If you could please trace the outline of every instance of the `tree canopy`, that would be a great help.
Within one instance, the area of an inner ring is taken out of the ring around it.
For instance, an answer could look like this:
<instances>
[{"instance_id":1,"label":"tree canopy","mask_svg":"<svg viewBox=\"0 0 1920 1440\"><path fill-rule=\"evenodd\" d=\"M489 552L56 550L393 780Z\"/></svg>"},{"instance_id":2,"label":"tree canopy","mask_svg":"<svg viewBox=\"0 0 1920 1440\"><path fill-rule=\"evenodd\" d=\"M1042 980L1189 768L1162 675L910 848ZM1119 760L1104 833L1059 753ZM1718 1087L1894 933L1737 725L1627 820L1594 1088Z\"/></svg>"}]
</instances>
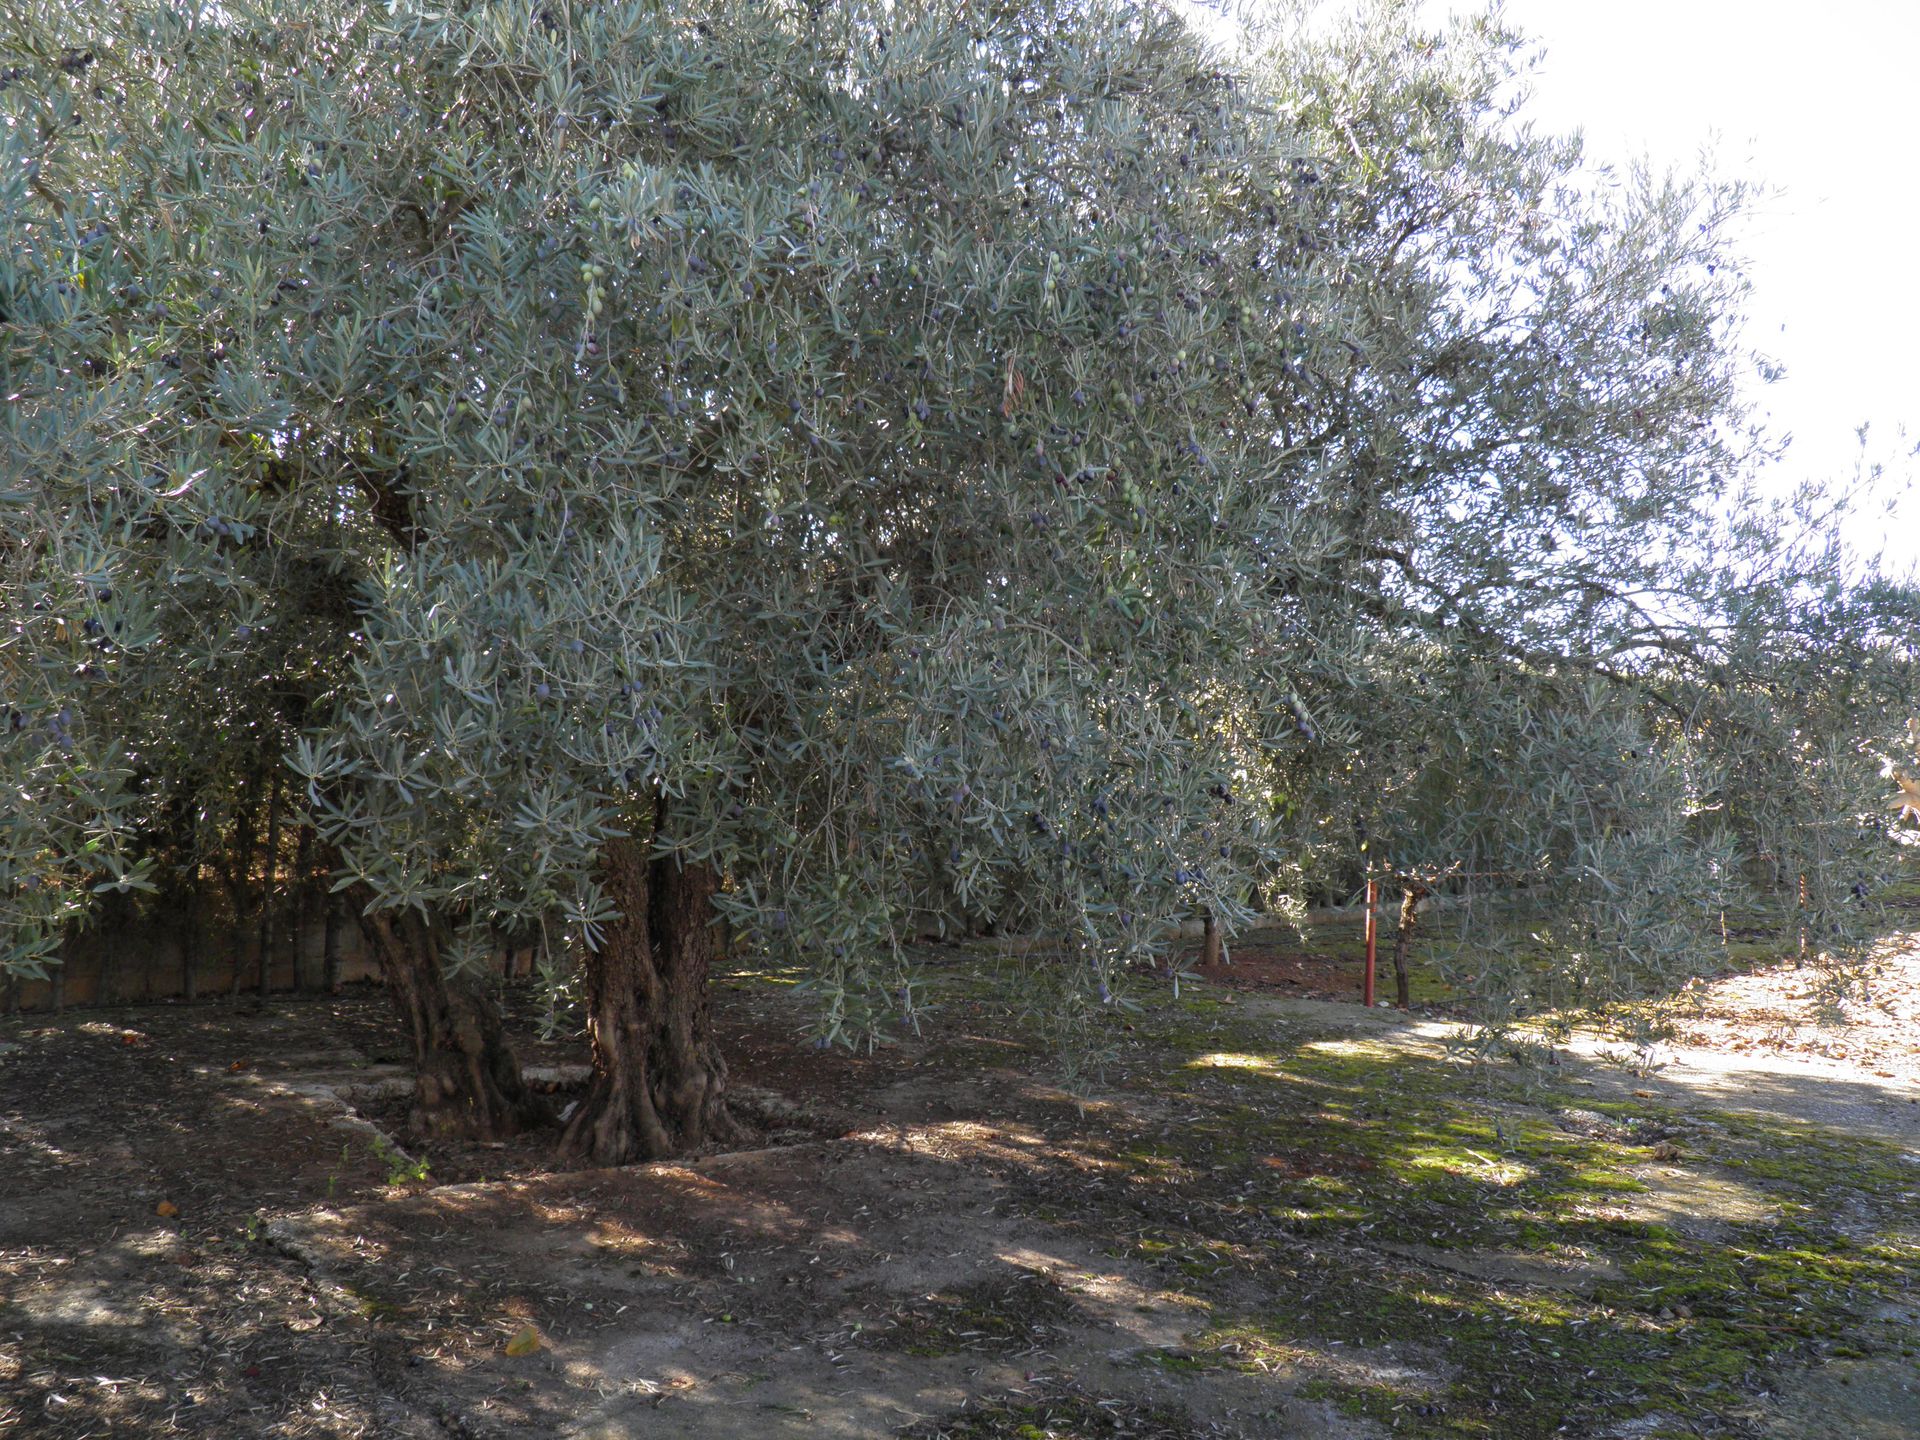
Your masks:
<instances>
[{"instance_id":1,"label":"tree canopy","mask_svg":"<svg viewBox=\"0 0 1920 1440\"><path fill-rule=\"evenodd\" d=\"M43 967L101 889L150 884L168 809L288 772L333 871L398 968L457 979L503 925L560 924L584 963L602 1069L649 1072L637 1130L577 1141L602 1159L688 1142L724 1069L698 1036L704 940L714 915L816 977L824 1036L853 1042L916 1007L911 937L990 922L1055 938L1047 1002L1066 1018L1100 1008L1196 909L1228 928L1378 867L1431 884L1497 875L1479 938L1527 934L1542 996L1595 999L1700 964L1715 909L1811 873L1826 936L1887 836L1878 778L1910 694L1905 590L1867 583L1740 491L1763 444L1742 413L1737 185L1640 173L1589 184L1575 141L1535 134L1511 103L1521 41L1487 16L1430 31L1407 4L1375 4L1337 31L1285 25L1229 56L1156 3L344 5L121 6L8 0L0 159L0 382L3 386L0 935L10 967ZM1496 1010L1534 985L1515 968L1481 966Z\"/></svg>"}]
</instances>

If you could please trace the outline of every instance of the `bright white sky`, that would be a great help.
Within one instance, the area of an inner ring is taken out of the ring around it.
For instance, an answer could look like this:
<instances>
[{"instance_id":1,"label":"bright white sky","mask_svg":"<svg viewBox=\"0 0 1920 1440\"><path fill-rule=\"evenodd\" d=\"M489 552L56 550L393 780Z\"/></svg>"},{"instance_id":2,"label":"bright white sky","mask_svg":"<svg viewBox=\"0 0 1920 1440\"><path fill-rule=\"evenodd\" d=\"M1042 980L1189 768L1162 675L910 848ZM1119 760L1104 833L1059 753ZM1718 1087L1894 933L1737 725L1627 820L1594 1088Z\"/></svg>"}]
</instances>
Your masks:
<instances>
[{"instance_id":1,"label":"bright white sky","mask_svg":"<svg viewBox=\"0 0 1920 1440\"><path fill-rule=\"evenodd\" d=\"M1920 101L1913 69L1920 54L1920 0L1514 0L1506 0L1505 15L1543 49L1529 112L1546 128L1584 131L1591 160L1622 166L1644 156L1658 166L1694 167L1710 147L1717 172L1761 183L1776 193L1756 210L1744 244L1753 285L1745 343L1786 367L1786 377L1768 386L1754 379L1752 399L1772 430L1794 441L1767 484L1785 493L1803 478L1849 481L1863 453L1856 432L1870 425L1866 456L1886 463L1879 503L1868 503L1847 533L1868 554L1883 548L1896 570L1920 565L1920 494L1907 493L1920 468L1911 451L1920 438L1920 177L1914 156ZM1475 0L1421 0L1426 14L1479 11ZM1200 8L1220 0L1176 0L1211 28L1226 26ZM1345 0L1325 0L1326 13L1338 13Z\"/></svg>"},{"instance_id":2,"label":"bright white sky","mask_svg":"<svg viewBox=\"0 0 1920 1440\"><path fill-rule=\"evenodd\" d=\"M1757 211L1746 239L1753 290L1747 341L1787 367L1784 380L1755 387L1754 399L1776 429L1795 438L1778 471L1782 489L1804 477L1846 479L1860 454L1855 429L1869 422L1868 453L1888 464L1884 496L1894 511L1872 506L1848 532L1864 550L1886 545L1888 561L1902 570L1920 561L1920 498L1906 491L1919 466L1909 456L1920 435L1920 177L1915 176L1916 57L1920 57L1920 5L1910 0L1642 0L1506 0L1507 18L1544 47L1531 112L1552 129L1583 129L1591 157L1620 163L1644 154L1658 164L1690 165L1708 143L1720 172L1761 181L1780 192Z\"/></svg>"}]
</instances>

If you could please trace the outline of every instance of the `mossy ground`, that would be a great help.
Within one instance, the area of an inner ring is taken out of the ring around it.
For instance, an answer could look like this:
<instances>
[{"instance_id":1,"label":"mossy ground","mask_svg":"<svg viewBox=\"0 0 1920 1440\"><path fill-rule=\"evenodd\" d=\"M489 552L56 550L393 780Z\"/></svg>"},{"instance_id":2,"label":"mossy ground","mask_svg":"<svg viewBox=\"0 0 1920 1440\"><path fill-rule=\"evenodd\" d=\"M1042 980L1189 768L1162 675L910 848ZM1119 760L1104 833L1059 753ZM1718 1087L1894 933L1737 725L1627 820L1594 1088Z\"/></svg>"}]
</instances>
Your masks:
<instances>
[{"instance_id":1,"label":"mossy ground","mask_svg":"<svg viewBox=\"0 0 1920 1440\"><path fill-rule=\"evenodd\" d=\"M1191 1347L1158 1362L1182 1370L1284 1370L1327 1350L1391 1355L1404 1379L1309 1378L1304 1392L1409 1436L1524 1438L1599 1432L1610 1424L1646 1416L1650 1435L1746 1434L1755 1392L1783 1366L1912 1347L1911 1338L1873 1315L1915 1295L1920 1278L1920 1171L1891 1146L1813 1126L1675 1109L1649 1099L1595 1100L1564 1077L1456 1061L1434 1049L1260 1015L1257 1003L1192 993L1133 1022L1124 1041L1104 1055L1109 1102L1078 1143L1107 1182L1076 1195L1036 1185L1030 1213L1103 1242L1111 1254L1153 1266L1211 1317ZM1678 1165L1664 1188L1701 1186L1699 1224L1671 1213L1652 1219L1636 1204L1651 1169ZM1730 1218L1715 1215L1715 1186L1753 1197ZM976 1011L992 1003L973 980L964 1003Z\"/></svg>"},{"instance_id":2,"label":"mossy ground","mask_svg":"<svg viewBox=\"0 0 1920 1440\"><path fill-rule=\"evenodd\" d=\"M1069 1384L1042 1384L1030 1395L992 1400L968 1408L960 1414L899 1431L900 1440L1124 1440L1199 1440L1222 1432L1165 1408L1123 1402L1096 1395Z\"/></svg>"},{"instance_id":3,"label":"mossy ground","mask_svg":"<svg viewBox=\"0 0 1920 1440\"><path fill-rule=\"evenodd\" d=\"M1002 1280L991 1279L928 1294L914 1303L894 1307L878 1327L864 1328L848 1342L865 1347L898 1350L907 1354L928 1357L966 1351L1034 1351L1044 1348L1056 1334L1079 1319L1075 1306L1048 1277L1027 1271Z\"/></svg>"}]
</instances>

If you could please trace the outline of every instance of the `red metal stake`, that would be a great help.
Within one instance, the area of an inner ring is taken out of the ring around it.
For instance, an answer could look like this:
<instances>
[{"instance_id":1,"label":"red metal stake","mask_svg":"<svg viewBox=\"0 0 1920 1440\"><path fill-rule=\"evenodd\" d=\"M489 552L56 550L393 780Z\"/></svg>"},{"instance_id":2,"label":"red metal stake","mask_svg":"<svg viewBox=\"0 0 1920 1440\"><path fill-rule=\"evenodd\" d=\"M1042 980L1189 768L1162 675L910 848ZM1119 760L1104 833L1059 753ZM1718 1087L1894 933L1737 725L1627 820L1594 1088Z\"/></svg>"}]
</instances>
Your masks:
<instances>
[{"instance_id":1,"label":"red metal stake","mask_svg":"<svg viewBox=\"0 0 1920 1440\"><path fill-rule=\"evenodd\" d=\"M1377 880L1369 878L1366 885L1365 945L1366 951L1363 990L1363 1005L1369 1008L1374 1007L1377 946Z\"/></svg>"}]
</instances>

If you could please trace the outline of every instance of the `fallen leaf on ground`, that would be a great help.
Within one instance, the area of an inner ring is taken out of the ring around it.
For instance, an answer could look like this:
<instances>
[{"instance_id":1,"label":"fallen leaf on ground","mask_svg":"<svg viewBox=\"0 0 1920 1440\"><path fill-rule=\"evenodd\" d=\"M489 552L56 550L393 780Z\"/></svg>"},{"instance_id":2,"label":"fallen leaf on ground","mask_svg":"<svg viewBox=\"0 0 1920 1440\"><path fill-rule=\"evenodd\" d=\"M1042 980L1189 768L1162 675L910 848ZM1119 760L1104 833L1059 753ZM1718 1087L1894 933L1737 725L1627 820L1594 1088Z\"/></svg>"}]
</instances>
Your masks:
<instances>
[{"instance_id":1,"label":"fallen leaf on ground","mask_svg":"<svg viewBox=\"0 0 1920 1440\"><path fill-rule=\"evenodd\" d=\"M504 1348L504 1353L511 1357L522 1357L536 1353L545 1343L536 1328L530 1324L523 1327L510 1338Z\"/></svg>"},{"instance_id":2,"label":"fallen leaf on ground","mask_svg":"<svg viewBox=\"0 0 1920 1440\"><path fill-rule=\"evenodd\" d=\"M178 1207L171 1201L162 1198L155 1206L154 1213L163 1218L170 1218L177 1217L180 1213Z\"/></svg>"}]
</instances>

